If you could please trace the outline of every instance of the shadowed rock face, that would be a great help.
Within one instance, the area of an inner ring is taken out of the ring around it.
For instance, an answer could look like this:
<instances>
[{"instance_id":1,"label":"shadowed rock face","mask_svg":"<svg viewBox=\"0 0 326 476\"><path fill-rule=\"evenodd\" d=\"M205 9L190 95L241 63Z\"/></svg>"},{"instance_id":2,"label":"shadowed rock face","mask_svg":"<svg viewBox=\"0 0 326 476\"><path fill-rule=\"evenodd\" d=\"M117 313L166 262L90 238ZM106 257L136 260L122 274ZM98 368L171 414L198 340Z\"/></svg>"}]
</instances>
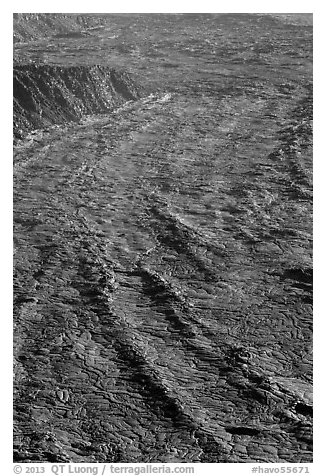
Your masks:
<instances>
[{"instance_id":1,"label":"shadowed rock face","mask_svg":"<svg viewBox=\"0 0 326 476\"><path fill-rule=\"evenodd\" d=\"M137 88L126 73L115 71L106 67L97 66L89 67L80 66L74 67L66 67L42 65L22 65L14 67L14 83L13 87L14 97L14 136L21 137L31 130L78 120L84 115L107 112L129 100L134 100L139 96Z\"/></svg>"},{"instance_id":2,"label":"shadowed rock face","mask_svg":"<svg viewBox=\"0 0 326 476\"><path fill-rule=\"evenodd\" d=\"M86 462L308 462L312 461L312 251L311 247L312 183L312 96L309 43L312 30L300 20L248 15L133 16L105 17L105 29L88 38L65 37L18 47L15 52L22 60L37 55L53 64L22 65L15 69L16 130L26 131L47 125L62 124L30 134L16 143L14 157L14 231L15 249L14 306L15 405L14 454L15 461ZM141 97L132 80L153 93ZM100 66L91 66L94 57L103 59ZM129 65L130 76L117 71Z\"/></svg>"}]
</instances>

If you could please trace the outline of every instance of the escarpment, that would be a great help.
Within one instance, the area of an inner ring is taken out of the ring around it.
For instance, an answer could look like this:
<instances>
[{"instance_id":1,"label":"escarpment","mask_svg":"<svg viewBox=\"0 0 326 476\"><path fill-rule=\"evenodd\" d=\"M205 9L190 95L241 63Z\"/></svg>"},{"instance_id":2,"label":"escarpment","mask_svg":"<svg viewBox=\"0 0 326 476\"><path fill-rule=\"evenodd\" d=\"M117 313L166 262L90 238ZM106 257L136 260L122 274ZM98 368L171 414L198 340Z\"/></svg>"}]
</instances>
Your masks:
<instances>
[{"instance_id":1,"label":"escarpment","mask_svg":"<svg viewBox=\"0 0 326 476\"><path fill-rule=\"evenodd\" d=\"M107 112L128 101L137 99L140 95L139 89L126 72L117 71L107 67L98 65L90 66L78 66L70 67L43 65L17 65L14 69L14 136L18 138L22 137L31 130L78 120L85 115Z\"/></svg>"}]
</instances>

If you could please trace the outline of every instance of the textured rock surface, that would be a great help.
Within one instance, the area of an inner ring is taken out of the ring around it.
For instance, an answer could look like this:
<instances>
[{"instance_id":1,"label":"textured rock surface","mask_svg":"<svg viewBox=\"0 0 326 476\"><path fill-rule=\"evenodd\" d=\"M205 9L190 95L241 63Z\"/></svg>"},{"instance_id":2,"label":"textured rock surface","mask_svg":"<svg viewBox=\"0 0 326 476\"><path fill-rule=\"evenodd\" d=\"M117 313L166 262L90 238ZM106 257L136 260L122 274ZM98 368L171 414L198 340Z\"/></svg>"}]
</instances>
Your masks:
<instances>
[{"instance_id":1,"label":"textured rock surface","mask_svg":"<svg viewBox=\"0 0 326 476\"><path fill-rule=\"evenodd\" d=\"M259 16L187 16L178 18L152 16L110 17L107 30L90 40L88 53L85 42L73 51L84 67L101 56L104 67L110 52L113 68L127 65L139 84L159 92L122 105L107 115L89 117L81 122L36 132L16 144L14 162L15 301L14 306L15 402L15 461L134 462L308 462L312 460L312 248L311 225L312 203L312 146L311 27L281 19ZM71 67L72 40L67 40L59 55L53 45L42 44L43 60ZM15 50L22 60L42 47L36 44ZM174 67L161 66L164 55ZM46 76L49 68L32 70ZM32 104L40 101L35 93Z\"/></svg>"},{"instance_id":2,"label":"textured rock surface","mask_svg":"<svg viewBox=\"0 0 326 476\"><path fill-rule=\"evenodd\" d=\"M14 43L29 42L54 36L58 38L80 38L87 35L89 29L98 28L103 26L104 21L99 15L55 14L29 13L16 13L13 18L14 34Z\"/></svg>"},{"instance_id":3,"label":"textured rock surface","mask_svg":"<svg viewBox=\"0 0 326 476\"><path fill-rule=\"evenodd\" d=\"M68 67L41 65L20 65L14 67L14 83L13 87L14 99L14 135L19 138L23 137L28 131L66 122L79 120L83 115L107 112L129 100L133 100L139 97L138 91L128 75L102 66L84 67L86 66Z\"/></svg>"}]
</instances>

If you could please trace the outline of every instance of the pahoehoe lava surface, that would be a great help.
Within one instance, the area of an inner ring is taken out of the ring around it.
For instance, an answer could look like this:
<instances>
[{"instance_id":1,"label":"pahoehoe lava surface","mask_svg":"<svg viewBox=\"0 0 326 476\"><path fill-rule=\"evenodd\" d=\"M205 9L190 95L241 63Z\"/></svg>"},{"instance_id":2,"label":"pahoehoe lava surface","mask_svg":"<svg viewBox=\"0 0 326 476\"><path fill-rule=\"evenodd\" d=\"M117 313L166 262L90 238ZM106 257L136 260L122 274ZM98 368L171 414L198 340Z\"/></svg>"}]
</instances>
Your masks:
<instances>
[{"instance_id":1,"label":"pahoehoe lava surface","mask_svg":"<svg viewBox=\"0 0 326 476\"><path fill-rule=\"evenodd\" d=\"M211 14L177 15L26 15L15 15L14 82L14 346L15 376L14 399L14 460L26 462L312 462L312 28L310 15Z\"/></svg>"}]
</instances>

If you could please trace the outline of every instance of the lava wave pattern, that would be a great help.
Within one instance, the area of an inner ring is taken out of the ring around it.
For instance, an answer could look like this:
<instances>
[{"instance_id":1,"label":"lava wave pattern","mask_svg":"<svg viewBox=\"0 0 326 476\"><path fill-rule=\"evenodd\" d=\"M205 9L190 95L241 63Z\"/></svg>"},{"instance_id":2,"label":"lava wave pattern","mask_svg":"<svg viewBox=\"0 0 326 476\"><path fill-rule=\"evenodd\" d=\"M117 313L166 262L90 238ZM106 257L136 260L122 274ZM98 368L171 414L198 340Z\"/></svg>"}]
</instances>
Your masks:
<instances>
[{"instance_id":1,"label":"lava wave pattern","mask_svg":"<svg viewBox=\"0 0 326 476\"><path fill-rule=\"evenodd\" d=\"M196 74L182 84L142 97L131 79L103 67L24 66L15 70L17 81L24 91L16 95L20 130L43 127L42 131L33 131L15 144L14 165L14 237L15 259L14 292L15 419L15 461L86 462L309 462L312 458L312 345L311 341L312 299L311 228L312 200L312 89L310 81L276 83L264 94L258 94L260 86L250 87L243 76L226 78L224 91L207 73L199 88ZM48 123L41 122L41 107ZM51 115L56 100L56 118Z\"/></svg>"}]
</instances>

